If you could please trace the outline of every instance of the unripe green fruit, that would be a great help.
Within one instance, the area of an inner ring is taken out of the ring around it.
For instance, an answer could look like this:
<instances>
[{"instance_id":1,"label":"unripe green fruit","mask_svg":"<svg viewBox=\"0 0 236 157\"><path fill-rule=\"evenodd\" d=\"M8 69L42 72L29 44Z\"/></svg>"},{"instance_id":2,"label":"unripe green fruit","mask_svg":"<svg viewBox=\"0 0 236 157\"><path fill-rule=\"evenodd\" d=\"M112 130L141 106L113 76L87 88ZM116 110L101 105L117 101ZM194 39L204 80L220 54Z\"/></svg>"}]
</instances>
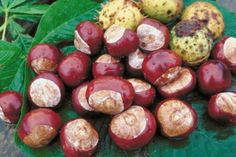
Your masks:
<instances>
[{"instance_id":1,"label":"unripe green fruit","mask_svg":"<svg viewBox=\"0 0 236 157\"><path fill-rule=\"evenodd\" d=\"M104 30L108 29L111 25L115 24L123 27L129 29L135 30L139 24L140 24L144 17L143 16L136 4L133 1L129 0L112 0L103 6L103 9L99 12L98 23Z\"/></svg>"},{"instance_id":2,"label":"unripe green fruit","mask_svg":"<svg viewBox=\"0 0 236 157\"><path fill-rule=\"evenodd\" d=\"M145 14L150 17L158 20L164 23L167 23L174 19L181 13L183 6L183 1L181 0L141 0L141 7Z\"/></svg>"},{"instance_id":3,"label":"unripe green fruit","mask_svg":"<svg viewBox=\"0 0 236 157\"><path fill-rule=\"evenodd\" d=\"M128 5L126 6L119 11L117 13L115 17L115 21L114 24L124 27L128 29L130 29L135 30L139 24L140 24L144 17L141 13L139 9L135 6L131 5Z\"/></svg>"},{"instance_id":4,"label":"unripe green fruit","mask_svg":"<svg viewBox=\"0 0 236 157\"><path fill-rule=\"evenodd\" d=\"M102 10L99 13L99 17L98 17L99 19L98 24L104 29L106 29L110 27L114 22L114 17L116 14L118 10L122 9L125 4L125 0L112 0L114 1L109 1L108 3L104 5Z\"/></svg>"},{"instance_id":5,"label":"unripe green fruit","mask_svg":"<svg viewBox=\"0 0 236 157\"><path fill-rule=\"evenodd\" d=\"M221 13L216 7L211 4L207 2L195 2L186 8L181 18L183 20L198 20L202 23L207 26L207 27L211 32L214 38L215 39L220 37L223 33L225 24L224 23L223 15Z\"/></svg>"},{"instance_id":6,"label":"unripe green fruit","mask_svg":"<svg viewBox=\"0 0 236 157\"><path fill-rule=\"evenodd\" d=\"M171 32L171 40L170 45L171 49L175 51L179 56L181 56L184 63L190 66L200 65L203 61L207 60L210 54L213 44L213 39L211 34L207 28L199 22L197 21L181 21L174 27L173 28Z\"/></svg>"}]
</instances>

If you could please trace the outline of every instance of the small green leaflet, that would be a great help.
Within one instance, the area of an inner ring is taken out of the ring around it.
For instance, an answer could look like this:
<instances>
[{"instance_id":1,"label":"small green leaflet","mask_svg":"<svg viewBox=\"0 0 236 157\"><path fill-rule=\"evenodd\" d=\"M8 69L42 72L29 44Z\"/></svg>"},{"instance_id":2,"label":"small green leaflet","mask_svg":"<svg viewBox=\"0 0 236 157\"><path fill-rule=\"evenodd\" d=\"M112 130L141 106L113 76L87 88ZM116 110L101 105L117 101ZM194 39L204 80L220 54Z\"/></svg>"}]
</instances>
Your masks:
<instances>
[{"instance_id":1,"label":"small green leaflet","mask_svg":"<svg viewBox=\"0 0 236 157\"><path fill-rule=\"evenodd\" d=\"M0 62L0 90L2 91L7 89L11 84L15 77L19 67L24 60L23 52L17 47L10 43L4 41L0 41L0 55L1 53Z\"/></svg>"},{"instance_id":2,"label":"small green leaflet","mask_svg":"<svg viewBox=\"0 0 236 157\"><path fill-rule=\"evenodd\" d=\"M37 3L39 1L32 0L34 1L26 0L1 0L0 11L0 16L4 17L4 22L0 27L0 33L2 36L2 40L5 40L8 32L10 33L10 39L8 36L7 40L12 40L16 39L19 35L24 33L26 28L21 26L18 22L19 18L21 20L37 23L42 15L45 13L49 6L50 5Z\"/></svg>"}]
</instances>

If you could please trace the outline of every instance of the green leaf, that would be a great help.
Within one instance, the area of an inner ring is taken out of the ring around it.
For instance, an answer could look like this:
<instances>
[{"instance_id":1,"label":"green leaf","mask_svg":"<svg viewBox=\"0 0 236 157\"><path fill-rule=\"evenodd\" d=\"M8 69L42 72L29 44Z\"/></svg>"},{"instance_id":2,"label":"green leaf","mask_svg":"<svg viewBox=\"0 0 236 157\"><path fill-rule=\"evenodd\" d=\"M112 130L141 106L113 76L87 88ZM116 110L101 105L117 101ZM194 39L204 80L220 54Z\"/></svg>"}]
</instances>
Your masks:
<instances>
[{"instance_id":1,"label":"green leaf","mask_svg":"<svg viewBox=\"0 0 236 157\"><path fill-rule=\"evenodd\" d=\"M74 31L75 27L80 21L85 20L93 20L95 16L95 11L100 8L100 4L91 0L79 0L81 1L73 0L75 1L67 0L60 0L53 4L42 18L38 27L33 43L33 45L40 43L57 43L63 40L72 40L73 38Z\"/></svg>"},{"instance_id":2,"label":"green leaf","mask_svg":"<svg viewBox=\"0 0 236 157\"><path fill-rule=\"evenodd\" d=\"M67 46L63 48L62 47L61 52L62 52L66 55L67 55L76 50L75 46Z\"/></svg>"},{"instance_id":3,"label":"green leaf","mask_svg":"<svg viewBox=\"0 0 236 157\"><path fill-rule=\"evenodd\" d=\"M4 12L3 8L4 7L0 6L0 15Z\"/></svg>"},{"instance_id":4,"label":"green leaf","mask_svg":"<svg viewBox=\"0 0 236 157\"><path fill-rule=\"evenodd\" d=\"M12 0L14 1L10 4L9 8L13 8L27 1L28 0Z\"/></svg>"},{"instance_id":5,"label":"green leaf","mask_svg":"<svg viewBox=\"0 0 236 157\"><path fill-rule=\"evenodd\" d=\"M1 0L2 5L4 9L7 9L10 4L12 1L13 0Z\"/></svg>"},{"instance_id":6,"label":"green leaf","mask_svg":"<svg viewBox=\"0 0 236 157\"><path fill-rule=\"evenodd\" d=\"M20 25L13 20L10 20L9 25L9 31L11 35L11 37L14 39L18 37L16 36L18 36L24 32L25 32L25 29Z\"/></svg>"},{"instance_id":7,"label":"green leaf","mask_svg":"<svg viewBox=\"0 0 236 157\"><path fill-rule=\"evenodd\" d=\"M1 5L0 10L0 16L4 15L5 17L6 15L8 16L3 19L5 19L4 23L5 24L0 27L0 33L3 32L3 37L1 38L5 39L5 29L6 30L10 30L7 32L10 33L11 37L13 37L9 40L14 40L19 35L24 33L25 28L24 28L16 22L18 22L19 21L14 21L12 20L18 19L27 21L35 23L37 23L41 17L46 11L48 9L49 5L45 4L35 3L39 1L37 0L1 0L3 7ZM7 26L6 29L5 28L5 26Z\"/></svg>"},{"instance_id":8,"label":"green leaf","mask_svg":"<svg viewBox=\"0 0 236 157\"><path fill-rule=\"evenodd\" d=\"M34 15L20 14L16 14L11 16L13 19L17 19L24 20L30 22L36 23L40 20L41 16L42 15Z\"/></svg>"},{"instance_id":9,"label":"green leaf","mask_svg":"<svg viewBox=\"0 0 236 157\"><path fill-rule=\"evenodd\" d=\"M44 14L48 8L49 6L50 5L42 4L38 5L34 4L36 5L27 4L27 5L20 6L16 8L11 9L10 12L12 13L16 13L20 14L18 13L31 14L29 15L36 14Z\"/></svg>"},{"instance_id":10,"label":"green leaf","mask_svg":"<svg viewBox=\"0 0 236 157\"><path fill-rule=\"evenodd\" d=\"M20 34L12 43L19 48L25 53L23 54L27 54L32 43L32 39L33 39L32 37L28 35Z\"/></svg>"},{"instance_id":11,"label":"green leaf","mask_svg":"<svg viewBox=\"0 0 236 157\"><path fill-rule=\"evenodd\" d=\"M0 55L1 53L0 62L0 91L6 90L12 82L15 77L15 75L17 72L19 67L23 61L24 59L23 52L17 47L10 43L2 41L0 41Z\"/></svg>"}]
</instances>

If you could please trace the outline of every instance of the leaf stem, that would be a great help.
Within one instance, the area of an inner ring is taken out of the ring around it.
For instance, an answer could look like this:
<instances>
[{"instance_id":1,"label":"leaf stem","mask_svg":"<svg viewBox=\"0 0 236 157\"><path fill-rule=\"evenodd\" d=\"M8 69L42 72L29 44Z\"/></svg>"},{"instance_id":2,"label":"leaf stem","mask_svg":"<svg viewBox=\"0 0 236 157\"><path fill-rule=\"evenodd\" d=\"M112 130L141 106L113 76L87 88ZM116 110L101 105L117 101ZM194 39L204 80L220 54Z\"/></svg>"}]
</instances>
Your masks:
<instances>
[{"instance_id":1,"label":"leaf stem","mask_svg":"<svg viewBox=\"0 0 236 157\"><path fill-rule=\"evenodd\" d=\"M3 31L2 36L2 40L5 40L6 31L8 23L8 10L5 10L5 18L4 23L1 28L0 31L2 28Z\"/></svg>"}]
</instances>

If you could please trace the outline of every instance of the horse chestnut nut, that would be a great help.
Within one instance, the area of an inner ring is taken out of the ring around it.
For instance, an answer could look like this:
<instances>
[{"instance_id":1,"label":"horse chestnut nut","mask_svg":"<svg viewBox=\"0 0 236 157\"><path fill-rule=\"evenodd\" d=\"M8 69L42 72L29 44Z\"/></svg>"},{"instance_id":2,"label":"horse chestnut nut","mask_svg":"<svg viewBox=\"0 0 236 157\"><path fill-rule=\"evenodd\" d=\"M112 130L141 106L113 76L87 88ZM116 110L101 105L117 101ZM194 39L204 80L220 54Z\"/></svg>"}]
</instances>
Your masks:
<instances>
[{"instance_id":1,"label":"horse chestnut nut","mask_svg":"<svg viewBox=\"0 0 236 157\"><path fill-rule=\"evenodd\" d=\"M127 150L132 150L140 148L148 144L155 134L156 132L156 123L155 118L150 111L140 106L132 106L127 110L115 116L112 120L109 127L109 133L112 139L115 143L117 145L121 148Z\"/></svg>"},{"instance_id":2,"label":"horse chestnut nut","mask_svg":"<svg viewBox=\"0 0 236 157\"><path fill-rule=\"evenodd\" d=\"M34 71L35 73L39 74L45 72L55 72L60 61L62 57L62 55L61 53L55 46L47 44L38 44L31 49L28 55L27 61L30 66Z\"/></svg>"},{"instance_id":3,"label":"horse chestnut nut","mask_svg":"<svg viewBox=\"0 0 236 157\"><path fill-rule=\"evenodd\" d=\"M142 64L146 55L147 54L143 53L140 49L137 49L136 51L130 54L129 54L128 58L126 62L126 68L129 74L129 75L136 76L141 76L143 75L142 70Z\"/></svg>"},{"instance_id":4,"label":"horse chestnut nut","mask_svg":"<svg viewBox=\"0 0 236 157\"><path fill-rule=\"evenodd\" d=\"M94 128L87 120L80 118L78 119L72 120L65 124L61 130L60 135L60 139L62 148L64 152L67 157L90 157L95 151L98 144L99 138L98 132L94 129Z\"/></svg>"},{"instance_id":5,"label":"horse chestnut nut","mask_svg":"<svg viewBox=\"0 0 236 157\"><path fill-rule=\"evenodd\" d=\"M96 78L102 76L122 76L124 72L124 67L120 60L115 58L108 54L102 54L93 64L92 69L93 77Z\"/></svg>"},{"instance_id":6,"label":"horse chestnut nut","mask_svg":"<svg viewBox=\"0 0 236 157\"><path fill-rule=\"evenodd\" d=\"M72 105L76 112L82 115L84 115L93 111L94 111L94 109L90 107L86 98L86 92L88 87L88 83L89 82L85 83L79 86L73 90L72 95Z\"/></svg>"},{"instance_id":7,"label":"horse chestnut nut","mask_svg":"<svg viewBox=\"0 0 236 157\"><path fill-rule=\"evenodd\" d=\"M42 73L33 79L28 88L27 95L28 93L28 98L32 104L33 104L38 107L49 108L55 108L59 106L61 101L63 100L65 93L65 91L64 86L62 82L55 74L51 73Z\"/></svg>"},{"instance_id":8,"label":"horse chestnut nut","mask_svg":"<svg viewBox=\"0 0 236 157\"><path fill-rule=\"evenodd\" d=\"M108 52L111 56L118 57L127 56L131 53L137 50L139 46L139 40L137 35L136 32L133 31L116 25L112 25L109 29L107 29L104 35L105 43Z\"/></svg>"},{"instance_id":9,"label":"horse chestnut nut","mask_svg":"<svg viewBox=\"0 0 236 157\"><path fill-rule=\"evenodd\" d=\"M173 139L182 139L186 137L196 128L197 122L197 115L194 109L188 104L187 103L177 99L168 99L159 103L156 108L155 113L156 118L161 130L162 135L168 138Z\"/></svg>"},{"instance_id":10,"label":"horse chestnut nut","mask_svg":"<svg viewBox=\"0 0 236 157\"><path fill-rule=\"evenodd\" d=\"M56 136L57 135L62 123L61 120L60 116L55 112L49 109L38 109L27 113L24 117L19 126L18 131L19 138L27 145L34 148L38 148L43 147L49 144Z\"/></svg>"},{"instance_id":11,"label":"horse chestnut nut","mask_svg":"<svg viewBox=\"0 0 236 157\"><path fill-rule=\"evenodd\" d=\"M145 18L142 22L138 27L137 30L137 34L139 38L140 44L139 46L142 50L150 52L151 51L159 50L160 49L167 48L170 40L170 34L168 28L164 25L158 21L153 19Z\"/></svg>"},{"instance_id":12,"label":"horse chestnut nut","mask_svg":"<svg viewBox=\"0 0 236 157\"><path fill-rule=\"evenodd\" d=\"M150 82L156 86L161 86L169 82L174 79L177 74L178 74L179 70L178 70L182 64L182 60L181 59L174 51L168 50L158 50L148 54L145 58L142 65L142 70L144 74L144 77Z\"/></svg>"},{"instance_id":13,"label":"horse chestnut nut","mask_svg":"<svg viewBox=\"0 0 236 157\"><path fill-rule=\"evenodd\" d=\"M120 77L110 76L104 76L96 79L95 79L88 84L88 87L86 93L86 97L90 106L97 112L101 112L106 114L115 115L125 110L130 107L133 102L133 101L135 94L134 90L131 84L126 80Z\"/></svg>"},{"instance_id":14,"label":"horse chestnut nut","mask_svg":"<svg viewBox=\"0 0 236 157\"><path fill-rule=\"evenodd\" d=\"M221 61L226 64L231 71L235 74L236 74L236 38L232 37L225 37L217 43L214 48L212 52L212 54L213 58Z\"/></svg>"},{"instance_id":15,"label":"horse chestnut nut","mask_svg":"<svg viewBox=\"0 0 236 157\"><path fill-rule=\"evenodd\" d=\"M6 91L0 94L0 119L8 123L17 123L18 120L21 112L22 101L22 97L20 93L13 91Z\"/></svg>"},{"instance_id":16,"label":"horse chestnut nut","mask_svg":"<svg viewBox=\"0 0 236 157\"><path fill-rule=\"evenodd\" d=\"M215 95L212 96L209 102L208 107L208 112L211 118L223 124L236 124L236 93L234 92L222 92L224 93L219 93Z\"/></svg>"},{"instance_id":17,"label":"horse chestnut nut","mask_svg":"<svg viewBox=\"0 0 236 157\"><path fill-rule=\"evenodd\" d=\"M152 104L154 101L156 94L156 92L154 88L148 83L139 79L131 78L133 79L128 79L128 80L132 85L135 91L134 104L141 106L146 107Z\"/></svg>"},{"instance_id":18,"label":"horse chestnut nut","mask_svg":"<svg viewBox=\"0 0 236 157\"><path fill-rule=\"evenodd\" d=\"M90 21L85 21L83 22L82 22L78 25L77 26L75 32L75 37L74 44L77 49L82 52L89 55L94 55L98 53L99 53L102 48L103 44L103 31L99 26L94 23Z\"/></svg>"},{"instance_id":19,"label":"horse chestnut nut","mask_svg":"<svg viewBox=\"0 0 236 157\"><path fill-rule=\"evenodd\" d=\"M231 74L229 70L225 64L220 61L216 60L209 60L200 66L198 70L198 82L199 88L202 93L206 95L210 95L225 91L225 90L231 86L232 78Z\"/></svg>"},{"instance_id":20,"label":"horse chestnut nut","mask_svg":"<svg viewBox=\"0 0 236 157\"><path fill-rule=\"evenodd\" d=\"M58 70L59 75L65 84L71 87L75 87L77 86L85 80L88 76L89 70L91 65L91 61L89 57L85 54L81 52L77 51L74 52L70 54L61 61L59 65Z\"/></svg>"},{"instance_id":21,"label":"horse chestnut nut","mask_svg":"<svg viewBox=\"0 0 236 157\"><path fill-rule=\"evenodd\" d=\"M191 69L189 68L179 67L175 76L173 76L173 79L165 84L161 86L158 88L159 92L163 97L168 98L175 98L184 96L190 92L195 88L196 82L196 77L195 72Z\"/></svg>"}]
</instances>

